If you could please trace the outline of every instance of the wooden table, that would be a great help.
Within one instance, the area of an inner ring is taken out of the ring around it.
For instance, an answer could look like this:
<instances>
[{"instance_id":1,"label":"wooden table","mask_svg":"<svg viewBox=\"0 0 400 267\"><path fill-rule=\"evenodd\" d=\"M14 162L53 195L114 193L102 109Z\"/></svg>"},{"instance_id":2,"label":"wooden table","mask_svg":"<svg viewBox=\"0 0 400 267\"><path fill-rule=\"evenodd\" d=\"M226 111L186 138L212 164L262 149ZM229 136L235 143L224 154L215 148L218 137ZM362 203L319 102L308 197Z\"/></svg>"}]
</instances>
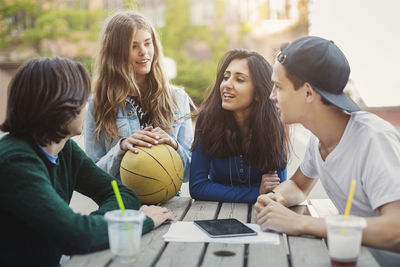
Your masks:
<instances>
[{"instance_id":1,"label":"wooden table","mask_svg":"<svg viewBox=\"0 0 400 267\"><path fill-rule=\"evenodd\" d=\"M72 266L76 267L85 266L106 266L110 267L125 266L169 266L177 267L182 266L187 267L194 266L226 266L230 267L239 266L287 267L291 266L296 267L330 266L330 261L326 244L324 240L310 236L289 236L280 233L280 245L240 244L198 243L174 242L164 242L162 237L169 229L168 223L144 235L141 241L141 251L138 260L131 264L122 264L113 260L110 251L106 250L90 254L73 256L65 266ZM198 219L227 218L235 218L243 222L254 222L253 211L249 204L237 203L223 203L203 201L195 201L185 197L176 197L163 205L172 212L175 220L190 221ZM357 266L379 267L377 263L366 247L362 247ZM297 206L292 208L298 213L308 213L307 206ZM230 252L231 256L218 256L224 252ZM317 211L322 206L315 205Z\"/></svg>"}]
</instances>

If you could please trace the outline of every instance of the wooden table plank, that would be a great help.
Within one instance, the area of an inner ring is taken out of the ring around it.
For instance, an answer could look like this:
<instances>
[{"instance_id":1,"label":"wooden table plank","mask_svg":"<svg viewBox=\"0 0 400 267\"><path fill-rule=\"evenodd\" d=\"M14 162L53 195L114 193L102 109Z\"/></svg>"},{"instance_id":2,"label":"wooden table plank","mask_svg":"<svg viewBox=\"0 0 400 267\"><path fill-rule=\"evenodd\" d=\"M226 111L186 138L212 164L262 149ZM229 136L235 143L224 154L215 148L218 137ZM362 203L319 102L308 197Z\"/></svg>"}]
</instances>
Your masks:
<instances>
[{"instance_id":1,"label":"wooden table plank","mask_svg":"<svg viewBox=\"0 0 400 267\"><path fill-rule=\"evenodd\" d=\"M240 221L244 223L247 223L248 209L248 204L246 203L223 203L221 207L220 211L217 217L219 219L231 218L235 218Z\"/></svg>"},{"instance_id":2,"label":"wooden table plank","mask_svg":"<svg viewBox=\"0 0 400 267\"><path fill-rule=\"evenodd\" d=\"M280 266L289 267L288 252L290 250L290 261L292 267L303 266L330 266L330 261L326 244L323 239L307 236L289 236L287 243L284 235L280 235L280 245L248 245L189 243L171 242L165 244L161 237L169 230L169 225L164 225L143 236L141 246L141 252L137 262L129 265L123 265L111 260L111 254L109 250L102 251L85 255L75 255L65 266L108 266L112 267L127 266L200 266L226 266ZM227 218L236 218L243 222L247 221L248 208L247 204L227 203L220 205L216 202L193 201L189 198L181 198L177 197L164 204L173 214L175 220L192 221L198 219ZM379 266L367 248L362 246L357 267L375 267ZM321 214L329 215L335 212L326 201L310 200L312 204L317 206L316 210ZM223 257L215 256L214 252L223 250L235 252L233 257ZM304 205L291 208L297 212L303 214L308 214ZM251 222L255 222L253 211L251 209Z\"/></svg>"},{"instance_id":3,"label":"wooden table plank","mask_svg":"<svg viewBox=\"0 0 400 267\"><path fill-rule=\"evenodd\" d=\"M367 247L362 246L361 248L359 257L357 261L357 267L379 267L379 265Z\"/></svg>"},{"instance_id":4,"label":"wooden table plank","mask_svg":"<svg viewBox=\"0 0 400 267\"><path fill-rule=\"evenodd\" d=\"M338 211L330 199L310 199L309 201L314 209L317 213L319 217L323 218L332 215L336 215L340 213Z\"/></svg>"},{"instance_id":5,"label":"wooden table plank","mask_svg":"<svg viewBox=\"0 0 400 267\"><path fill-rule=\"evenodd\" d=\"M314 209L317 213L319 217L324 218L328 216L334 215L338 215L339 213L338 211L330 199L310 199L309 201ZM368 249L367 247L362 246L361 248L359 257L357 263L357 267L377 267L379 266L375 259Z\"/></svg>"},{"instance_id":6,"label":"wooden table plank","mask_svg":"<svg viewBox=\"0 0 400 267\"><path fill-rule=\"evenodd\" d=\"M144 235L141 240L141 251L137 260L134 264L137 266L150 266L158 254L164 247L164 243L162 236L169 230L169 224L163 225ZM116 261L112 260L112 255L109 249L90 254L84 255L74 255L63 267L99 266L103 266L108 263L108 266L112 267L125 266L125 267L130 265L120 263ZM167 207L171 212L175 220L181 220L186 213L191 204L192 200L190 197L174 197L174 198L161 205Z\"/></svg>"},{"instance_id":7,"label":"wooden table plank","mask_svg":"<svg viewBox=\"0 0 400 267\"><path fill-rule=\"evenodd\" d=\"M210 243L207 248L202 264L204 266L243 266L244 262L245 244L230 244L214 243ZM244 223L248 222L247 221L248 209L248 203L223 203L217 218L219 219L230 218L235 218ZM222 254L227 252L234 254L229 256L218 256L218 254Z\"/></svg>"},{"instance_id":8,"label":"wooden table plank","mask_svg":"<svg viewBox=\"0 0 400 267\"><path fill-rule=\"evenodd\" d=\"M283 235L280 235L280 245L271 245L251 244L249 245L248 260L248 266L255 267L288 267L289 265L287 257L285 244L286 240L284 240Z\"/></svg>"},{"instance_id":9,"label":"wooden table plank","mask_svg":"<svg viewBox=\"0 0 400 267\"><path fill-rule=\"evenodd\" d=\"M169 242L157 262L155 266L165 267L168 266L174 267L179 266L183 266L187 267L194 266L198 266L198 264L206 247L204 243L175 242L174 242ZM218 202L194 201L191 206L191 207L182 221L191 221L201 219L211 219L216 217L216 213L218 209Z\"/></svg>"},{"instance_id":10,"label":"wooden table plank","mask_svg":"<svg viewBox=\"0 0 400 267\"><path fill-rule=\"evenodd\" d=\"M286 238L281 233L280 238L280 245L274 245L250 244L248 250L248 266L255 267L277 267L275 266L284 267L288 267L289 265L287 253L288 253L288 246ZM251 222L256 223L255 213L253 208L251 211Z\"/></svg>"},{"instance_id":11,"label":"wooden table plank","mask_svg":"<svg viewBox=\"0 0 400 267\"><path fill-rule=\"evenodd\" d=\"M134 266L151 266L159 253L161 253L164 248L165 243L162 237L168 230L171 224L165 224L154 230L144 235L141 240L141 250L139 256L137 260L134 264ZM174 197L174 198L162 204L162 206L168 208L176 221L181 220L185 215L189 209L192 202L192 199L189 197ZM126 264L122 264L116 261L114 261L108 266L111 267L127 266Z\"/></svg>"},{"instance_id":12,"label":"wooden table plank","mask_svg":"<svg viewBox=\"0 0 400 267\"><path fill-rule=\"evenodd\" d=\"M102 250L104 251L100 251L93 253L81 255L75 255L65 264L61 266L65 267L75 267L96 266L103 266L112 260L112 256L110 250Z\"/></svg>"},{"instance_id":13,"label":"wooden table plank","mask_svg":"<svg viewBox=\"0 0 400 267\"><path fill-rule=\"evenodd\" d=\"M323 240L319 238L310 237L302 236L288 236L288 240L289 246L291 263L293 267L305 267L303 266L312 267L327 267L331 266L327 248Z\"/></svg>"}]
</instances>

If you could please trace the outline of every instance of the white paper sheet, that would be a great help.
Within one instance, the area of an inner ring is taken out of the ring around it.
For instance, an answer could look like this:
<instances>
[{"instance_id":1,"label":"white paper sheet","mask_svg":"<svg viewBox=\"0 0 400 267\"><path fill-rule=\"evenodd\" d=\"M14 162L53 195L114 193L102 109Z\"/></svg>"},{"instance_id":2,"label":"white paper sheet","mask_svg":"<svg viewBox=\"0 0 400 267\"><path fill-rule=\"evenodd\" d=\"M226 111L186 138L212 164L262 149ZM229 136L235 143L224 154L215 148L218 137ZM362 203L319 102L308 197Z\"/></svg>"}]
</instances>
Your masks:
<instances>
[{"instance_id":1,"label":"white paper sheet","mask_svg":"<svg viewBox=\"0 0 400 267\"><path fill-rule=\"evenodd\" d=\"M279 238L279 234L271 232L262 232L258 224L245 224L249 227L257 232L257 235L253 236L234 237L216 238L211 238L192 222L184 222L180 221L178 222L172 223L167 233L163 236L164 242L198 242L219 243L242 244L266 244L279 245L280 241Z\"/></svg>"}]
</instances>

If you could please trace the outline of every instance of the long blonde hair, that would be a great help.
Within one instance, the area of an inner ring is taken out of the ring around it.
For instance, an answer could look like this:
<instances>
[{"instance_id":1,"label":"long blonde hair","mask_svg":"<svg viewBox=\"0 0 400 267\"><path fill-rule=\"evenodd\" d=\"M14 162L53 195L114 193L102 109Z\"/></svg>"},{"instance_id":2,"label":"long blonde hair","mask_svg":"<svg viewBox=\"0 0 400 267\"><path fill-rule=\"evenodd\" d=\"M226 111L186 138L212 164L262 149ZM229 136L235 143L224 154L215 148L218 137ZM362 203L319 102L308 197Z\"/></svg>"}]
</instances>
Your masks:
<instances>
[{"instance_id":1,"label":"long blonde hair","mask_svg":"<svg viewBox=\"0 0 400 267\"><path fill-rule=\"evenodd\" d=\"M116 124L117 111L120 107L124 113L125 101L129 94L133 91L139 96L140 102L143 107L149 114L150 123L155 127L159 127L167 131L170 131L174 122L174 108L178 106L170 84L162 68L163 53L156 32L150 23L141 15L133 11L120 11L111 15L106 21L104 25L100 49L96 62L96 70L94 82L94 115L96 136L98 140L102 132L105 136L120 138ZM140 91L134 77L133 67L129 62L129 57L131 49L131 45L134 34L138 29L146 30L151 34L154 47L154 56L150 71L145 80L146 88Z\"/></svg>"}]
</instances>

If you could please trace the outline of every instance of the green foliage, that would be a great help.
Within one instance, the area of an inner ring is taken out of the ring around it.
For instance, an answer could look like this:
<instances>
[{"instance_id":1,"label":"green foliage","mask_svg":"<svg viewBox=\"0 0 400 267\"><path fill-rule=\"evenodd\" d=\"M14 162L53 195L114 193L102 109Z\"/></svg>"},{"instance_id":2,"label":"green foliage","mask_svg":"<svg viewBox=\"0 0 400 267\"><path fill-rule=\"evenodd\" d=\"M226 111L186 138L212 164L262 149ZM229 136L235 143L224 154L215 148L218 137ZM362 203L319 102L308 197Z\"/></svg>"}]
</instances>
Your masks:
<instances>
[{"instance_id":1,"label":"green foliage","mask_svg":"<svg viewBox=\"0 0 400 267\"><path fill-rule=\"evenodd\" d=\"M70 43L77 43L83 40L98 41L101 26L108 10L88 10L82 7L87 6L88 1L76 0L68 7L59 7L56 0L0 0L0 49L14 48L21 53L28 48L34 48L35 53L29 57L40 55L52 56L53 52L49 50L49 43L60 40ZM166 7L164 16L165 26L159 29L162 44L165 55L174 59L177 64L177 77L172 81L177 85L183 86L196 103L200 103L203 98L205 90L214 82L218 61L226 51L229 38L225 33L222 19L225 11L226 0L215 0L216 18L214 25L196 26L191 24L190 15L190 0L165 0ZM200 42L208 44L207 58L199 58L187 49L189 42L193 43ZM93 65L93 58L82 53L83 49L78 50L78 54L70 55L78 58L92 73ZM124 0L124 8L131 9L139 9L140 0Z\"/></svg>"},{"instance_id":2,"label":"green foliage","mask_svg":"<svg viewBox=\"0 0 400 267\"><path fill-rule=\"evenodd\" d=\"M8 3L10 1L2 0L0 3L1 24L0 43L0 48L6 47L10 45L14 45L18 42L18 38L16 38L16 35L28 28L36 21L40 14L40 8L38 4L34 2L26 0L18 0ZM36 39L29 35L28 36L29 40L33 40Z\"/></svg>"},{"instance_id":3,"label":"green foliage","mask_svg":"<svg viewBox=\"0 0 400 267\"><path fill-rule=\"evenodd\" d=\"M92 57L80 57L82 58L78 58L79 62L80 62L85 66L88 71L90 75L91 76L92 76L94 69L94 61Z\"/></svg>"},{"instance_id":4,"label":"green foliage","mask_svg":"<svg viewBox=\"0 0 400 267\"><path fill-rule=\"evenodd\" d=\"M129 9L134 10L138 9L139 5L138 1L140 0L124 0L124 9Z\"/></svg>"},{"instance_id":5,"label":"green foliage","mask_svg":"<svg viewBox=\"0 0 400 267\"><path fill-rule=\"evenodd\" d=\"M180 85L185 87L185 90L191 97L197 105L200 104L205 95L207 89L214 81L216 74L216 64L213 62L198 62L183 54L177 61L179 66L178 69L178 74L176 78L171 81L175 84Z\"/></svg>"},{"instance_id":6,"label":"green foliage","mask_svg":"<svg viewBox=\"0 0 400 267\"><path fill-rule=\"evenodd\" d=\"M2 15L0 22L0 27L2 30L0 34L0 48L8 48L16 45L24 47L33 47L38 55L48 55L50 53L43 44L47 41L52 41L60 39L65 39L71 42L77 42L85 38L96 41L104 15L104 11L93 11L79 8L78 1L76 3L76 8L64 8L54 6L54 1L50 0L39 1L31 0L18 0L12 1L0 0L0 12Z\"/></svg>"},{"instance_id":7,"label":"green foliage","mask_svg":"<svg viewBox=\"0 0 400 267\"><path fill-rule=\"evenodd\" d=\"M229 41L229 37L225 34L224 29L223 22L219 20L224 12L225 0L215 0L216 12L216 20L212 27L208 26L196 26L191 24L190 17L190 1L184 0L165 0L166 8L164 17L165 21L165 26L159 30L161 34L161 40L165 55L174 59L177 64L177 77L173 79L173 83L184 87L193 100L198 104L202 101L206 90L214 81L216 76L216 69L219 60L227 50L227 45ZM210 58L201 59L197 59L185 50L185 46L188 41L202 41L207 43L211 52Z\"/></svg>"},{"instance_id":8,"label":"green foliage","mask_svg":"<svg viewBox=\"0 0 400 267\"><path fill-rule=\"evenodd\" d=\"M161 41L163 45L164 53L169 56L175 59L179 56L182 47L185 41L191 37L193 28L190 23L189 8L189 1L185 0L165 0L166 9L164 15L165 22L165 26L160 29L161 35Z\"/></svg>"}]
</instances>

